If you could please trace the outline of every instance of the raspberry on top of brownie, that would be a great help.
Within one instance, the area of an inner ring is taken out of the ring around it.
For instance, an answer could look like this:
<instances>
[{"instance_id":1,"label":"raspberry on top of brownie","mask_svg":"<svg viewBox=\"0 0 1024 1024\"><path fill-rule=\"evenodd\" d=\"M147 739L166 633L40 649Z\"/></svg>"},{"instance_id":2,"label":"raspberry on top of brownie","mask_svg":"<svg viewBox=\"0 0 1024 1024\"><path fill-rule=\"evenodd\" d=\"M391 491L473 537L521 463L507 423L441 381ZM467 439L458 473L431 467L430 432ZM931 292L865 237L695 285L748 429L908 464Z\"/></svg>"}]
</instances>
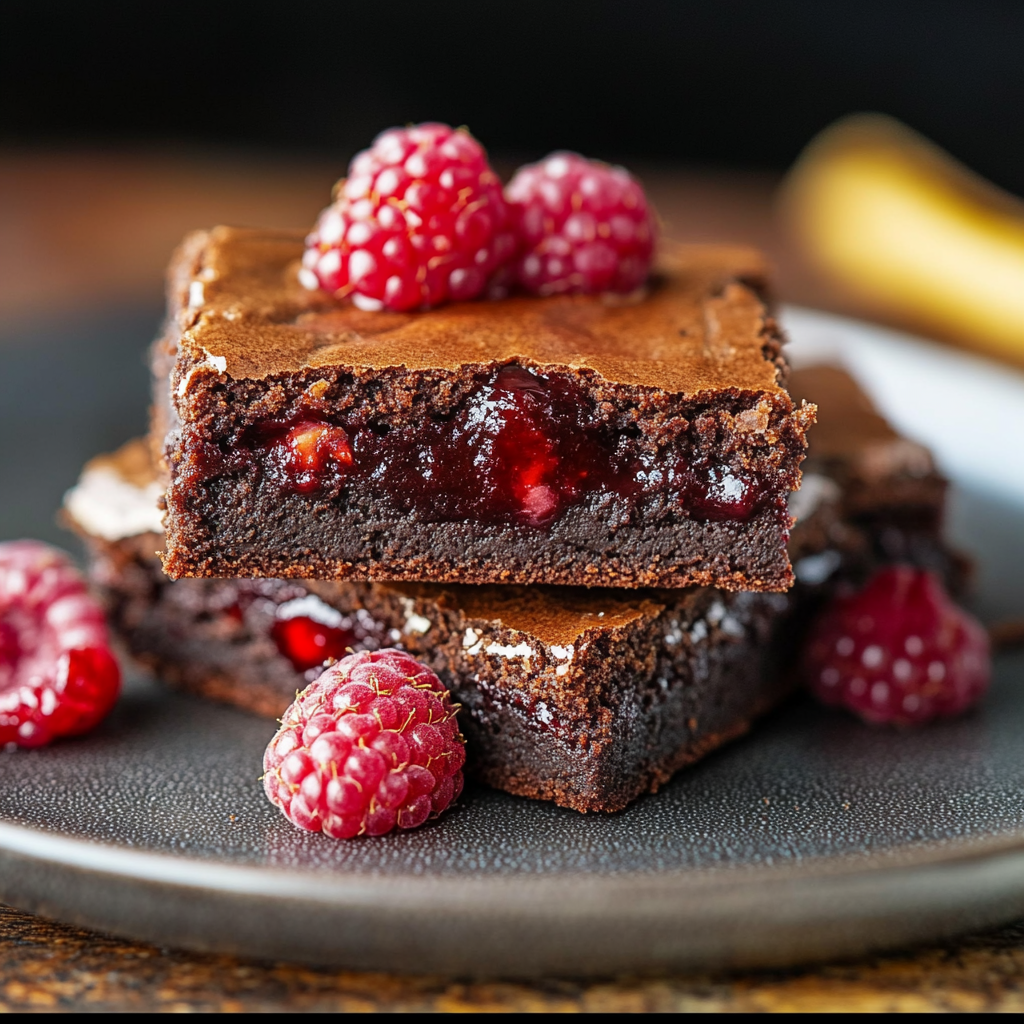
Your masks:
<instances>
[{"instance_id":1,"label":"raspberry on top of brownie","mask_svg":"<svg viewBox=\"0 0 1024 1024\"><path fill-rule=\"evenodd\" d=\"M752 250L719 246L666 247L646 290L633 296L565 295L465 302L421 312L367 311L299 283L304 240L295 233L219 228L189 236L171 265L168 327L152 354L157 393L153 435L167 469L166 570L170 576L256 576L573 584L591 586L712 585L733 589L785 590L790 584L788 493L796 488L813 407L795 408L783 384L782 337L764 298L764 260Z\"/></svg>"}]
</instances>

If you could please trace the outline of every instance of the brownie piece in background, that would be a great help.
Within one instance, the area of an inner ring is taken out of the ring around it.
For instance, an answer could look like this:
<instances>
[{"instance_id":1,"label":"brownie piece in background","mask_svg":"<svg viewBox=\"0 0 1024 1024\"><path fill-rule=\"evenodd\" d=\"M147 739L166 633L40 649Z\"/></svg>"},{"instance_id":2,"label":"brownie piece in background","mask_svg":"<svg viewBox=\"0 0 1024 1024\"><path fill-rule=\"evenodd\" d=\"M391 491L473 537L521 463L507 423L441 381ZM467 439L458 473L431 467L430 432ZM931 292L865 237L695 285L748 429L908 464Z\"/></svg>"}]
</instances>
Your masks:
<instances>
[{"instance_id":1,"label":"brownie piece in background","mask_svg":"<svg viewBox=\"0 0 1024 1024\"><path fill-rule=\"evenodd\" d=\"M848 373L835 365L821 364L793 371L790 386L794 399L815 401L819 410L803 472L803 486L790 497L790 508L798 522L789 545L798 584L816 586L830 579L841 567L843 581L860 584L882 563L907 562L935 571L954 594L966 589L970 563L943 543L942 537L948 481L937 469L928 448L901 435L883 418Z\"/></svg>"},{"instance_id":2,"label":"brownie piece in background","mask_svg":"<svg viewBox=\"0 0 1024 1024\"><path fill-rule=\"evenodd\" d=\"M154 441L167 472L165 569L172 578L223 576L619 586L711 585L734 590L786 590L791 584L786 496L797 486L812 409L795 408L785 388L781 336L764 300L764 261L751 250L717 246L670 247L645 294L629 298L564 296L464 303L419 313L367 312L301 286L296 277L303 246L300 235L222 228L188 238L170 267L168 328L153 350L155 387Z\"/></svg>"}]
</instances>

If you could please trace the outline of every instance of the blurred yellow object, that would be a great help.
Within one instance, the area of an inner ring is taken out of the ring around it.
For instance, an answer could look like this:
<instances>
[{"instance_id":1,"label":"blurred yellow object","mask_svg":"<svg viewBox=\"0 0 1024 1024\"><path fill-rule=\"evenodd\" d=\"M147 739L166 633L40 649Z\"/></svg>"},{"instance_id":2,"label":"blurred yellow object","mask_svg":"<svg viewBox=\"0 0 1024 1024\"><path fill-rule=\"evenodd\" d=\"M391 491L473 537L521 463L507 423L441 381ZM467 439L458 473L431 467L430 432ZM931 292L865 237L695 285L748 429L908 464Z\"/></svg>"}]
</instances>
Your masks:
<instances>
[{"instance_id":1,"label":"blurred yellow object","mask_svg":"<svg viewBox=\"0 0 1024 1024\"><path fill-rule=\"evenodd\" d=\"M811 142L783 184L782 215L804 258L860 303L880 313L1014 361L1024 363L1024 204L963 168L949 156L899 122L880 115L854 115L834 124Z\"/></svg>"}]
</instances>

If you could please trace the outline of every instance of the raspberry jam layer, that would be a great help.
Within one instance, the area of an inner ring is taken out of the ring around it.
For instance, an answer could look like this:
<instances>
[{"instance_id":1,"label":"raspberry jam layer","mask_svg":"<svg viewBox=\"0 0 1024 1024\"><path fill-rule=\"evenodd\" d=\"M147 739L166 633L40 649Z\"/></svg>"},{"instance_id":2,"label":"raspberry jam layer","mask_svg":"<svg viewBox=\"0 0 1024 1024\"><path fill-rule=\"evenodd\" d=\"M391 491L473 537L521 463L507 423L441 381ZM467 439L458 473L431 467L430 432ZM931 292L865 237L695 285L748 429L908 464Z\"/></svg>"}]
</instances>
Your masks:
<instances>
[{"instance_id":1,"label":"raspberry jam layer","mask_svg":"<svg viewBox=\"0 0 1024 1024\"><path fill-rule=\"evenodd\" d=\"M289 659L298 672L303 672L320 666L329 660L340 660L355 643L354 634L349 630L330 626L306 616L296 616L276 621L271 630L271 636L281 654Z\"/></svg>"},{"instance_id":2,"label":"raspberry jam layer","mask_svg":"<svg viewBox=\"0 0 1024 1024\"><path fill-rule=\"evenodd\" d=\"M546 378L515 365L502 368L445 420L427 420L414 427L392 430L364 427L352 431L343 424L312 417L261 424L246 431L228 454L193 452L192 478L204 481L225 473L254 469L283 496L298 493L332 499L356 482L382 503L427 522L463 521L547 528L567 510L592 495L617 495L628 500L663 495L684 516L702 521L747 521L776 496L758 476L713 461L657 458L645 452L635 437L600 423L580 386L565 377Z\"/></svg>"}]
</instances>

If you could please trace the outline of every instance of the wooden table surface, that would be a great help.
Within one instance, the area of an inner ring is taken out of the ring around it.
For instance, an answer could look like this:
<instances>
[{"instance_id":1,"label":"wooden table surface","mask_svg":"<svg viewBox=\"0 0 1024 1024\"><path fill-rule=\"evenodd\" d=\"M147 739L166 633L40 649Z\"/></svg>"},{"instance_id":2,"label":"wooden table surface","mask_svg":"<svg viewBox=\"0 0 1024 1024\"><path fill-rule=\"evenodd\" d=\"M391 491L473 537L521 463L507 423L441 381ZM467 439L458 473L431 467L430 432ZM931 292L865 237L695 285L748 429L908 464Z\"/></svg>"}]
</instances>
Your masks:
<instances>
[{"instance_id":1,"label":"wooden table surface","mask_svg":"<svg viewBox=\"0 0 1024 1024\"><path fill-rule=\"evenodd\" d=\"M555 978L533 983L463 980L315 969L280 963L261 963L224 956L205 956L141 945L57 924L0 907L0 1010L345 1011L735 1011L909 1011L1024 1010L1024 925L909 954L804 970L725 976L673 976L648 979L616 978L587 983Z\"/></svg>"},{"instance_id":2,"label":"wooden table surface","mask_svg":"<svg viewBox=\"0 0 1024 1024\"><path fill-rule=\"evenodd\" d=\"M930 948L853 963L769 973L607 979L593 983L554 979L528 984L394 976L262 963L155 948L64 926L0 906L0 1010L652 1010L1024 1010L1024 924ZM220 223L304 228L324 203L338 166L251 157L153 152L28 152L0 151L0 326L126 302L158 302L167 255L187 229ZM775 263L780 298L841 311L858 312L831 292L789 252L776 226L772 203L777 180L769 175L654 168L642 168L645 183L670 235L684 239L747 242L766 248Z\"/></svg>"}]
</instances>

